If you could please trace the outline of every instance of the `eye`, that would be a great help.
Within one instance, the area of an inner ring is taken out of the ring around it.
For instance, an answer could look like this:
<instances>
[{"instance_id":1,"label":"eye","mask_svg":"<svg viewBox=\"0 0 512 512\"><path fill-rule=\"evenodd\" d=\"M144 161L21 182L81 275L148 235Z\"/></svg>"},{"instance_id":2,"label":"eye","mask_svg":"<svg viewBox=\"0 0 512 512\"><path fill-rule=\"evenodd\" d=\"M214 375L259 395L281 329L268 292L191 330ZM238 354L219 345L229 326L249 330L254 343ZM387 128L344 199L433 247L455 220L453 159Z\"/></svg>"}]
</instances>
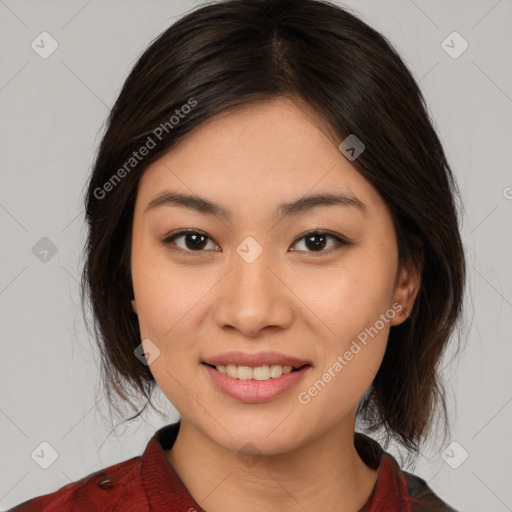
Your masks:
<instances>
[{"instance_id":1,"label":"eye","mask_svg":"<svg viewBox=\"0 0 512 512\"><path fill-rule=\"evenodd\" d=\"M313 253L328 253L344 245L349 245L349 242L340 236L326 231L318 230L307 233L297 240L294 245L302 241L304 247L311 248ZM328 245L327 240L332 239L334 242L328 250L322 250Z\"/></svg>"},{"instance_id":2,"label":"eye","mask_svg":"<svg viewBox=\"0 0 512 512\"><path fill-rule=\"evenodd\" d=\"M212 242L214 250L218 245L214 243L206 234L196 230L182 230L165 238L162 243L174 250L187 253L202 252L208 244L208 240ZM344 245L350 245L350 243L342 237L326 231L321 230L317 230L307 233L295 241L293 245L303 241L304 247L311 250L305 252L319 253L328 253ZM330 239L334 242L328 250L324 250L329 244L326 242ZM183 239L181 247L176 241ZM304 252L302 248L298 252ZM292 251L296 252L297 248Z\"/></svg>"},{"instance_id":3,"label":"eye","mask_svg":"<svg viewBox=\"0 0 512 512\"><path fill-rule=\"evenodd\" d=\"M207 245L206 240L212 240L205 234L196 230L184 230L168 237L162 241L164 245L170 246L173 249L183 252L205 252L201 250ZM182 238L184 239L184 247L180 247L175 241ZM177 246L177 250L174 246Z\"/></svg>"}]
</instances>

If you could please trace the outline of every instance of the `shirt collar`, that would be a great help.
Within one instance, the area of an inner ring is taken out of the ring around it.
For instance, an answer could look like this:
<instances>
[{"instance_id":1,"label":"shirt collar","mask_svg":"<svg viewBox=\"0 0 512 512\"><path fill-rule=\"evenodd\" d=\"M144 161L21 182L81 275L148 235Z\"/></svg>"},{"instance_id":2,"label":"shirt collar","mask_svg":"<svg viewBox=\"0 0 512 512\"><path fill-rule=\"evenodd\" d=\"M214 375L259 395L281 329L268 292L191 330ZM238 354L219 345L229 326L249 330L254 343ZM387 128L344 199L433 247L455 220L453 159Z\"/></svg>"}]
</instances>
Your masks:
<instances>
[{"instance_id":1,"label":"shirt collar","mask_svg":"<svg viewBox=\"0 0 512 512\"><path fill-rule=\"evenodd\" d=\"M171 448L176 440L180 425L180 421L158 429L148 443L142 456L141 467L141 477L151 509L156 512L179 509L189 511L205 512L191 496L165 456L165 451ZM405 480L395 459L388 453L384 451L378 442L362 433L355 433L355 447L364 462L373 469L378 469L378 477L374 488L365 505L357 512L378 512L382 510L389 512L407 512L406 506L408 494Z\"/></svg>"},{"instance_id":2,"label":"shirt collar","mask_svg":"<svg viewBox=\"0 0 512 512\"><path fill-rule=\"evenodd\" d=\"M141 476L151 510L155 512L178 510L204 512L202 508L195 502L174 470L167 460L164 451L171 448L175 441L180 427L180 421L160 428L150 440L142 456L141 467Z\"/></svg>"},{"instance_id":3,"label":"shirt collar","mask_svg":"<svg viewBox=\"0 0 512 512\"><path fill-rule=\"evenodd\" d=\"M394 457L384 450L378 442L366 435L361 433L355 433L355 438L354 443L357 451L364 462L373 469L378 469L378 474L377 481L371 494L366 503L358 512L379 512L383 510L387 512L409 512L407 484L398 464Z\"/></svg>"}]
</instances>

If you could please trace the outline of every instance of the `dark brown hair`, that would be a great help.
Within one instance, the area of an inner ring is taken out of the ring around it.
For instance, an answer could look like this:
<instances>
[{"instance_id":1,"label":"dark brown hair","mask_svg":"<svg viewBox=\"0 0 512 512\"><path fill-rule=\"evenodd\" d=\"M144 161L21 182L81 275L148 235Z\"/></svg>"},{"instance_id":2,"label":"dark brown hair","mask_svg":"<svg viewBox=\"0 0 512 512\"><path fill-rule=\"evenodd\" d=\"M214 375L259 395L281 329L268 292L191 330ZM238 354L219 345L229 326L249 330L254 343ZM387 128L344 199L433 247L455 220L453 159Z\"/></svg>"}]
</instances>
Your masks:
<instances>
[{"instance_id":1,"label":"dark brown hair","mask_svg":"<svg viewBox=\"0 0 512 512\"><path fill-rule=\"evenodd\" d=\"M372 384L359 406L358 415L369 431L380 431L414 453L430 428L438 406L443 414L445 429L448 422L444 389L439 376L439 363L462 310L466 269L454 197L458 189L417 83L395 50L383 36L346 10L323 0L227 0L201 7L185 15L153 41L132 69L110 114L90 178L85 203L89 231L82 280L82 304L87 297L92 308L95 335L101 353L103 381L110 405L117 397L133 405L131 399L143 396L148 406L155 383L149 368L135 357L134 350L141 342L138 321L130 306L133 293L130 271L131 231L137 186L144 169L209 119L238 106L279 97L296 98L309 104L327 123L338 143L353 133L365 144L365 150L352 164L375 187L390 208L398 239L399 267L414 265L421 271L421 285L411 316L401 325L391 327L385 358ZM151 139L155 145L143 159L131 160L134 153Z\"/></svg>"}]
</instances>

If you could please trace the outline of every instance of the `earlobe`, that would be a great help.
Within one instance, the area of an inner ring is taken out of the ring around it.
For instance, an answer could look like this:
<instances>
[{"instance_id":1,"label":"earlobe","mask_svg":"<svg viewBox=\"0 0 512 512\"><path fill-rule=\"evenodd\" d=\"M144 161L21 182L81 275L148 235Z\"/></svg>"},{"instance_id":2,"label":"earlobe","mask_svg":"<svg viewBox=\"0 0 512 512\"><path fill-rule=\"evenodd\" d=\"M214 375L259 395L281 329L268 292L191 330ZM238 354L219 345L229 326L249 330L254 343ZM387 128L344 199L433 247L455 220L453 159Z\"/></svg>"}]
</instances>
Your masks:
<instances>
[{"instance_id":1,"label":"earlobe","mask_svg":"<svg viewBox=\"0 0 512 512\"><path fill-rule=\"evenodd\" d=\"M131 301L133 311L137 314L136 301L134 300Z\"/></svg>"},{"instance_id":2,"label":"earlobe","mask_svg":"<svg viewBox=\"0 0 512 512\"><path fill-rule=\"evenodd\" d=\"M420 284L420 276L418 270L414 266L409 269L402 269L399 282L395 290L394 299L394 304L398 303L401 307L400 311L391 322L391 325L398 325L407 320L413 308L415 300L419 290Z\"/></svg>"}]
</instances>

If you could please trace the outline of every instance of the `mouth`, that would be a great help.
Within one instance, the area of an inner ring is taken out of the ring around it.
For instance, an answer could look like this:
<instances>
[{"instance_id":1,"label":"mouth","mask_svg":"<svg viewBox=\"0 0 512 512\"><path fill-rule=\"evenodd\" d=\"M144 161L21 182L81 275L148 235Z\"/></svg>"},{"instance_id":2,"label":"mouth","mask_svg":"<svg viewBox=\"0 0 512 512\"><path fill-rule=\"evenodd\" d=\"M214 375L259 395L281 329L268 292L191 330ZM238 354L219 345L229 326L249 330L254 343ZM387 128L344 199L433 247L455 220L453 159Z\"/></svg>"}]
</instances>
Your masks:
<instances>
[{"instance_id":1,"label":"mouth","mask_svg":"<svg viewBox=\"0 0 512 512\"><path fill-rule=\"evenodd\" d=\"M209 379L216 390L221 392L221 394L237 401L252 404L267 402L277 399L296 387L310 372L312 365L308 363L300 364L295 366L274 364L270 365L248 366L231 364L223 365L202 362L201 366L205 369Z\"/></svg>"},{"instance_id":2,"label":"mouth","mask_svg":"<svg viewBox=\"0 0 512 512\"><path fill-rule=\"evenodd\" d=\"M218 364L218 365L203 363L223 375L225 375L233 379L244 380L266 381L272 379L277 379L285 375L299 371L304 368L310 366L308 363L300 364L295 366L289 365L271 364L256 366L249 366L232 364L224 365Z\"/></svg>"}]
</instances>

